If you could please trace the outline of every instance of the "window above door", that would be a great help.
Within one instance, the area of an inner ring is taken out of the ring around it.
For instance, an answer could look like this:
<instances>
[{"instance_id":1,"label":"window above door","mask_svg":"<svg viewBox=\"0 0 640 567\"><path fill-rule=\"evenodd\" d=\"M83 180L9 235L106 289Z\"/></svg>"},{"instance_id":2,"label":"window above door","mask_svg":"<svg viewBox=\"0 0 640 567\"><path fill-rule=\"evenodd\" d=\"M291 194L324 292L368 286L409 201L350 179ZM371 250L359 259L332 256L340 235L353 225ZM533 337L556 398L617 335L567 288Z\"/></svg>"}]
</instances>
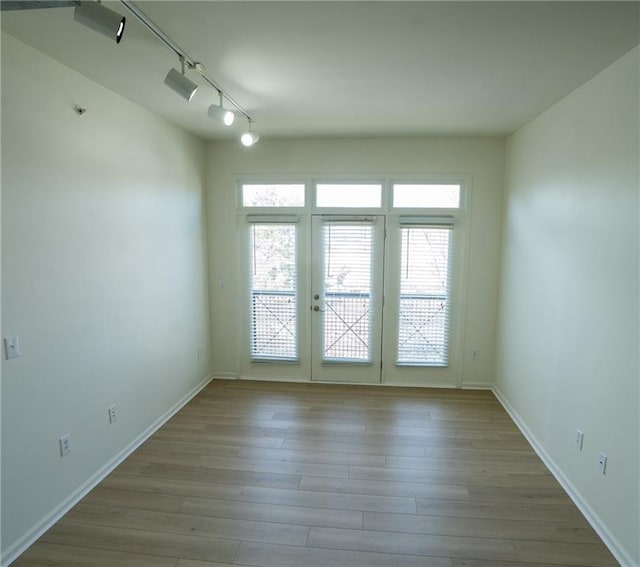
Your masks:
<instances>
[{"instance_id":1,"label":"window above door","mask_svg":"<svg viewBox=\"0 0 640 567\"><path fill-rule=\"evenodd\" d=\"M464 216L471 185L469 176L422 174L423 175L397 176L377 179L368 177L349 177L332 179L294 178L262 176L249 179L240 179L238 183L238 200L239 210L253 213L260 211L269 214L286 211L301 213L352 213L423 214Z\"/></svg>"},{"instance_id":2,"label":"window above door","mask_svg":"<svg viewBox=\"0 0 640 567\"><path fill-rule=\"evenodd\" d=\"M392 189L393 193L392 198L392 207L396 209L398 208L417 209L460 209L460 198L461 184L416 184L394 183Z\"/></svg>"},{"instance_id":3,"label":"window above door","mask_svg":"<svg viewBox=\"0 0 640 567\"><path fill-rule=\"evenodd\" d=\"M382 184L368 184L342 183L338 184L322 183L315 184L315 204L317 208L337 208L341 209L350 208L368 209L369 208L379 209L382 205Z\"/></svg>"},{"instance_id":4,"label":"window above door","mask_svg":"<svg viewBox=\"0 0 640 567\"><path fill-rule=\"evenodd\" d=\"M240 188L241 192L240 201L245 208L296 208L305 206L305 184L301 183L266 183L258 184L249 183L242 184Z\"/></svg>"}]
</instances>

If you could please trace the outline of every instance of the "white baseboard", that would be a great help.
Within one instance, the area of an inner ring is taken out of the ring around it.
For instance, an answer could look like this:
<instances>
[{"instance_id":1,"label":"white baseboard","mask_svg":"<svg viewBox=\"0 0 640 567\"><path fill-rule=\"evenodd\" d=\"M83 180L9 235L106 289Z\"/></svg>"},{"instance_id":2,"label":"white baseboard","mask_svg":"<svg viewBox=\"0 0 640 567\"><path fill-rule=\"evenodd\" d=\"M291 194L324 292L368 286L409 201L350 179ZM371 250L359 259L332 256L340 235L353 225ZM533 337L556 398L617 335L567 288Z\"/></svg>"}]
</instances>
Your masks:
<instances>
[{"instance_id":1,"label":"white baseboard","mask_svg":"<svg viewBox=\"0 0 640 567\"><path fill-rule=\"evenodd\" d=\"M213 379L234 379L240 381L259 381L272 382L295 383L318 384L329 384L359 386L384 387L402 387L444 389L460 389L460 388L472 390L491 390L493 385L486 383L469 383L465 384L460 387L454 384L445 383L439 384L422 384L414 382L353 382L322 380L310 380L309 378L256 376L241 375L236 377L228 377L224 375L215 375Z\"/></svg>"},{"instance_id":2,"label":"white baseboard","mask_svg":"<svg viewBox=\"0 0 640 567\"><path fill-rule=\"evenodd\" d=\"M0 559L0 567L7 567L23 553L52 526L60 519L123 461L172 417L205 387L209 384L213 377L208 376L170 408L147 428L127 446L110 460L62 502L6 550Z\"/></svg>"},{"instance_id":3,"label":"white baseboard","mask_svg":"<svg viewBox=\"0 0 640 567\"><path fill-rule=\"evenodd\" d=\"M492 389L493 393L526 438L534 450L590 524L622 567L640 567L611 532L596 512L592 508L561 469L549 455L498 387L494 385Z\"/></svg>"},{"instance_id":4,"label":"white baseboard","mask_svg":"<svg viewBox=\"0 0 640 567\"><path fill-rule=\"evenodd\" d=\"M233 373L229 373L221 372L219 373L215 373L212 375L212 379L217 380L237 380L238 376Z\"/></svg>"},{"instance_id":5,"label":"white baseboard","mask_svg":"<svg viewBox=\"0 0 640 567\"><path fill-rule=\"evenodd\" d=\"M463 382L460 389L475 390L493 390L493 384L484 382Z\"/></svg>"}]
</instances>

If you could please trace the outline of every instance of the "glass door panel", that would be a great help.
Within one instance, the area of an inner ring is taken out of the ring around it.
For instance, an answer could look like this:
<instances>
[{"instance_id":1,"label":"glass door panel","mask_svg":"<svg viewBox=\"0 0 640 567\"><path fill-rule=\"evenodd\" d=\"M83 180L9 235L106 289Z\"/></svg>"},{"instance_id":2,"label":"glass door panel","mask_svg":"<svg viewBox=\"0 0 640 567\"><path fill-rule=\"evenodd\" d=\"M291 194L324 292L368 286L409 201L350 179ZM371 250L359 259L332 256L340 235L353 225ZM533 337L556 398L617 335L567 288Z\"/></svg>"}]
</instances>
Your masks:
<instances>
[{"instance_id":1,"label":"glass door panel","mask_svg":"<svg viewBox=\"0 0 640 567\"><path fill-rule=\"evenodd\" d=\"M456 271L455 236L453 220L443 217L439 218L421 217L400 217L389 220L385 285L386 311L383 347L384 357L384 381L388 383L412 384L424 386L455 387L459 384L458 345L455 334L450 331L459 323L460 308L454 300L456 296L452 274Z\"/></svg>"},{"instance_id":2,"label":"glass door panel","mask_svg":"<svg viewBox=\"0 0 640 567\"><path fill-rule=\"evenodd\" d=\"M380 382L382 306L382 267L384 228L384 216L359 217L314 215L312 227L313 258L312 267L312 380L356 382Z\"/></svg>"}]
</instances>

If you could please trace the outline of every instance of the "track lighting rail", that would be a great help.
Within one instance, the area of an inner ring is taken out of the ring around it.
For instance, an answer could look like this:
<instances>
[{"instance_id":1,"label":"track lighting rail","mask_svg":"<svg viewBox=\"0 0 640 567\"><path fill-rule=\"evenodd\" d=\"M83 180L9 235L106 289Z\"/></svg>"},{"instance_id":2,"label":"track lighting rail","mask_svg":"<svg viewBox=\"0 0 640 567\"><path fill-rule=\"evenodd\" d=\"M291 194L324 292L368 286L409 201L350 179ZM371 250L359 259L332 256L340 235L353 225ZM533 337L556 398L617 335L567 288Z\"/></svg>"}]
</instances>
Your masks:
<instances>
[{"instance_id":1,"label":"track lighting rail","mask_svg":"<svg viewBox=\"0 0 640 567\"><path fill-rule=\"evenodd\" d=\"M68 7L73 7L81 5L79 0L32 0L2 0L0 3L0 10L3 11L37 9Z\"/></svg>"},{"instance_id":2,"label":"track lighting rail","mask_svg":"<svg viewBox=\"0 0 640 567\"><path fill-rule=\"evenodd\" d=\"M187 66L199 73L203 80L216 90L230 104L251 123L254 122L251 116L231 97L216 83L207 75L203 66L188 54L180 47L163 31L151 20L130 0L120 0L121 4L128 9L130 13L152 33L162 43L184 61Z\"/></svg>"},{"instance_id":3,"label":"track lighting rail","mask_svg":"<svg viewBox=\"0 0 640 567\"><path fill-rule=\"evenodd\" d=\"M196 71L205 82L218 92L220 103L210 105L207 112L210 118L220 120L226 126L231 126L234 122L234 112L224 105L224 100L247 119L248 129L241 137L241 143L248 147L254 145L259 139L259 135L251 129L255 123L251 116L211 78L206 73L206 68L187 53L179 46L162 30L131 0L120 0L121 4L166 47L178 57L181 64L182 73L172 67L164 80L165 84L189 102L199 86L185 76L185 68ZM103 6L100 0L0 0L0 10L26 10L46 8L74 7L74 19L86 26L120 44L124 32L126 18L119 14Z\"/></svg>"}]
</instances>

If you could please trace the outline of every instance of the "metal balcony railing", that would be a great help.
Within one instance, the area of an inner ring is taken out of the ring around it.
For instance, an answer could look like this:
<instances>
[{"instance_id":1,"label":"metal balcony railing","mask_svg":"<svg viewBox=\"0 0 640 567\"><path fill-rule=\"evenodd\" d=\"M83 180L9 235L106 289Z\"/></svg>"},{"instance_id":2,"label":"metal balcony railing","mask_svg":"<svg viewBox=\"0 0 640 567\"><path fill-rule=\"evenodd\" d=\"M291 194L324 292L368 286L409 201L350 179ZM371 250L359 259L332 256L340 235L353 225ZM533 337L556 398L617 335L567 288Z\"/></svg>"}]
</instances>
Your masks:
<instances>
[{"instance_id":1,"label":"metal balcony railing","mask_svg":"<svg viewBox=\"0 0 640 567\"><path fill-rule=\"evenodd\" d=\"M424 364L446 364L448 353L448 304L446 294L404 294L400 296L399 319L398 362L405 364L415 363ZM324 359L366 360L370 358L370 317L371 301L369 293L347 292L326 292L324 304ZM295 291L252 290L252 356L256 358L280 360L294 360L298 358L297 343L297 309Z\"/></svg>"}]
</instances>

